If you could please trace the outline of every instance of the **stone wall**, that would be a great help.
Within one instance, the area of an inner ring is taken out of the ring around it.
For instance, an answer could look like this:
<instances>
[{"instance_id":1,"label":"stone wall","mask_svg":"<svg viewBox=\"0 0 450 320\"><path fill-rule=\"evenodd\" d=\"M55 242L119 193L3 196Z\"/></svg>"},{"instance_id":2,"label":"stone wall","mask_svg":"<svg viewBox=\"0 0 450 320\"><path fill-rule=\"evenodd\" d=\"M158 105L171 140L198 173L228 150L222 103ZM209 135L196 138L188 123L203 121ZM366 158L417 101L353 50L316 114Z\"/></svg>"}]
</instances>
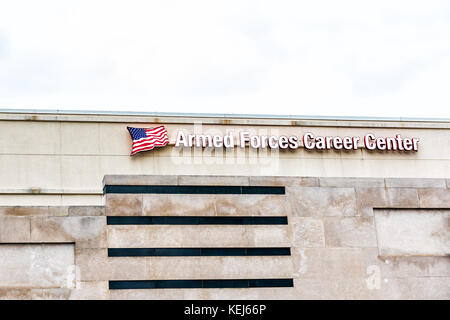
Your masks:
<instances>
[{"instance_id":1,"label":"stone wall","mask_svg":"<svg viewBox=\"0 0 450 320\"><path fill-rule=\"evenodd\" d=\"M387 178L450 178L450 121L384 119L358 119L331 118L327 119L275 118L236 117L221 115L205 117L167 115L155 116L132 114L82 114L34 112L14 113L0 111L0 206L14 206L18 205L39 206L102 205L103 198L101 181L104 176L113 174L130 175L158 175L283 176ZM258 135L293 136L301 137L308 132L323 136L363 136L370 133L379 137L400 136L420 138L419 150L415 152L370 151L363 147L362 140L357 150L306 150L301 142L297 150L238 148L229 149L217 148L174 148L178 130L188 133L221 134L232 132L237 137L242 130ZM165 125L170 142L168 146L130 156L132 142L126 126L143 127L153 127Z\"/></svg>"},{"instance_id":2,"label":"stone wall","mask_svg":"<svg viewBox=\"0 0 450 320\"><path fill-rule=\"evenodd\" d=\"M201 194L105 193L105 206L82 206L0 207L0 299L312 299L450 299L450 184L448 179L320 178L309 177L221 176L120 176L105 176L103 185L116 186L284 186L285 194ZM293 279L294 287L248 288L143 289L109 289L109 281L122 280L270 279ZM108 257L108 248L217 248L263 248L290 247L290 255L254 256L159 256ZM156 224L112 225L107 223L107 218L116 216L141 217L163 216L238 217L287 217L288 224L248 225L243 224L229 225L212 224L202 225L164 225Z\"/></svg>"}]
</instances>

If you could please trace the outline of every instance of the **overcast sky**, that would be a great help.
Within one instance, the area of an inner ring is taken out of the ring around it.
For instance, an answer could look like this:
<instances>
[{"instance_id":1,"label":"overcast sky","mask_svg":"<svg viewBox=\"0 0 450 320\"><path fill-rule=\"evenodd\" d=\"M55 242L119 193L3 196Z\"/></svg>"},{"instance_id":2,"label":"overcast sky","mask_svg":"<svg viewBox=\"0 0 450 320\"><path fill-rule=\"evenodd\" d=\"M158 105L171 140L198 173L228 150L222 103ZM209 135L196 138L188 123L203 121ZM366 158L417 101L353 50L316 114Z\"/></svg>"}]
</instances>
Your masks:
<instances>
[{"instance_id":1,"label":"overcast sky","mask_svg":"<svg viewBox=\"0 0 450 320\"><path fill-rule=\"evenodd\" d=\"M335 1L229 1L168 1L94 1L1 0L0 5L0 108L21 108L180 112L236 113L401 117L450 117L450 0L394 1Z\"/></svg>"}]
</instances>

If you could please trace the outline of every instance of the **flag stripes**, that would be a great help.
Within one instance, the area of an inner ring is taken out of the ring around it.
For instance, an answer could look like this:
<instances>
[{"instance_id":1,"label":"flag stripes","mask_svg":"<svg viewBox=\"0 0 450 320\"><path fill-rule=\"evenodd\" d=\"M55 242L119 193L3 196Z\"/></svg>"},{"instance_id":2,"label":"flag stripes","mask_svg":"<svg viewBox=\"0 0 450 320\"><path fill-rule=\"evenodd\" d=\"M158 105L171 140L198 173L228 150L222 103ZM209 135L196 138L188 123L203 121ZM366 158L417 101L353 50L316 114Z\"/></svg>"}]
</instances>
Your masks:
<instances>
[{"instance_id":1,"label":"flag stripes","mask_svg":"<svg viewBox=\"0 0 450 320\"><path fill-rule=\"evenodd\" d=\"M162 147L168 144L169 142L167 131L163 126L152 128L140 128L126 127L129 131L132 138L133 142L131 153L133 155L139 152L151 150L155 147Z\"/></svg>"}]
</instances>

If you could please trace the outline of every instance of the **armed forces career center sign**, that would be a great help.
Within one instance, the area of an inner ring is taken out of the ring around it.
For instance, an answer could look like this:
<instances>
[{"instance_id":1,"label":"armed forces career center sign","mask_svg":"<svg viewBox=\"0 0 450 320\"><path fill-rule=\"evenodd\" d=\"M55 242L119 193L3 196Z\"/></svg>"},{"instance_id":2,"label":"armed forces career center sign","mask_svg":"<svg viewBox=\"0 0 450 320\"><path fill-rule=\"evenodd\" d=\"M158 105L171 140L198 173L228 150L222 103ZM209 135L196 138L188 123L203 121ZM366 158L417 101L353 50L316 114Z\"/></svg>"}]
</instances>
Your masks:
<instances>
[{"instance_id":1,"label":"armed forces career center sign","mask_svg":"<svg viewBox=\"0 0 450 320\"><path fill-rule=\"evenodd\" d=\"M367 150L394 151L418 151L419 138L402 137L398 134L389 137L379 136L369 133L362 136L323 136L308 132L300 136L293 135L289 136L282 135L278 136L272 135L253 135L246 131L241 131L236 133L230 132L224 135L192 134L179 130L176 136L175 147L196 147L233 148L237 147L244 148L247 146L256 149L296 149L302 146L307 150L357 150L360 144ZM133 143L131 155L158 147L166 146L169 142L169 138L166 130L163 125L153 128L137 128L127 127L130 133Z\"/></svg>"}]
</instances>

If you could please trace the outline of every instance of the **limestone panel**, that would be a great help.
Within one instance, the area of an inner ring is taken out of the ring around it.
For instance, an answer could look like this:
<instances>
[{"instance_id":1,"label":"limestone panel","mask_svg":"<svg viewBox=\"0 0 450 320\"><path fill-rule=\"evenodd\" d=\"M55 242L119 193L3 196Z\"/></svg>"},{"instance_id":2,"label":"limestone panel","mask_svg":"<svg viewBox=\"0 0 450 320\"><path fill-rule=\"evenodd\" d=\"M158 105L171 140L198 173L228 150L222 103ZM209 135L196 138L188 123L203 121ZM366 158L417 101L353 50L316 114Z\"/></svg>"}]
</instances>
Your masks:
<instances>
[{"instance_id":1,"label":"limestone panel","mask_svg":"<svg viewBox=\"0 0 450 320\"><path fill-rule=\"evenodd\" d=\"M338 278L334 279L324 278L298 278L294 280L294 284L297 290L296 290L295 294L296 299L333 300L355 299L362 300L382 299L382 295L379 290L367 286L366 279L361 277L356 277L354 278Z\"/></svg>"},{"instance_id":2,"label":"limestone panel","mask_svg":"<svg viewBox=\"0 0 450 320\"><path fill-rule=\"evenodd\" d=\"M292 217L288 219L293 231L293 240L292 245L295 247L325 247L325 237L324 230L323 221L319 219L298 217Z\"/></svg>"},{"instance_id":3,"label":"limestone panel","mask_svg":"<svg viewBox=\"0 0 450 320\"><path fill-rule=\"evenodd\" d=\"M450 254L449 211L441 210L376 210L375 216L378 244L381 255L429 255L444 256Z\"/></svg>"},{"instance_id":4,"label":"limestone panel","mask_svg":"<svg viewBox=\"0 0 450 320\"><path fill-rule=\"evenodd\" d=\"M178 178L178 185L216 185L227 186L231 185L238 186L249 186L249 177L243 176L209 176L187 175L180 175Z\"/></svg>"},{"instance_id":5,"label":"limestone panel","mask_svg":"<svg viewBox=\"0 0 450 320\"><path fill-rule=\"evenodd\" d=\"M71 244L2 244L0 247L0 287L15 287L38 288L62 287L73 288L75 279L74 254L74 246Z\"/></svg>"},{"instance_id":6,"label":"limestone panel","mask_svg":"<svg viewBox=\"0 0 450 320\"><path fill-rule=\"evenodd\" d=\"M387 282L383 281L381 287L381 295L383 299L394 299L417 300L446 300L450 299L450 277L412 277L407 279L403 278L391 279L387 279Z\"/></svg>"},{"instance_id":7,"label":"limestone panel","mask_svg":"<svg viewBox=\"0 0 450 320\"><path fill-rule=\"evenodd\" d=\"M288 198L291 205L293 215L296 216L312 217L335 216L354 216L356 213L356 203L355 190L352 188L330 188L322 187L318 188L300 187L288 187L287 192Z\"/></svg>"},{"instance_id":8,"label":"limestone panel","mask_svg":"<svg viewBox=\"0 0 450 320\"><path fill-rule=\"evenodd\" d=\"M418 189L418 193L419 197L420 205L421 208L450 208L450 189L446 188L438 189L426 188L428 189Z\"/></svg>"},{"instance_id":9,"label":"limestone panel","mask_svg":"<svg viewBox=\"0 0 450 320\"><path fill-rule=\"evenodd\" d=\"M99 150L102 155L118 155L129 156L131 149L132 141L131 143L130 135L127 129L127 124L121 123L99 123ZM112 140L115 143L111 143Z\"/></svg>"},{"instance_id":10,"label":"limestone panel","mask_svg":"<svg viewBox=\"0 0 450 320\"><path fill-rule=\"evenodd\" d=\"M413 188L387 188L387 201L389 207L410 208L419 208L419 200L418 196L417 189Z\"/></svg>"},{"instance_id":11,"label":"limestone panel","mask_svg":"<svg viewBox=\"0 0 450 320\"><path fill-rule=\"evenodd\" d=\"M56 154L60 152L60 139L54 137L58 137L60 132L60 124L56 122L46 122L24 121L19 122L15 121L0 121L0 125L2 133L0 136L0 154Z\"/></svg>"},{"instance_id":12,"label":"limestone panel","mask_svg":"<svg viewBox=\"0 0 450 320\"><path fill-rule=\"evenodd\" d=\"M32 300L31 289L23 288L4 288L0 287L0 300Z\"/></svg>"},{"instance_id":13,"label":"limestone panel","mask_svg":"<svg viewBox=\"0 0 450 320\"><path fill-rule=\"evenodd\" d=\"M244 300L258 300L262 294L271 292L273 297L272 299L286 299L294 296L292 288L283 288L285 293L280 295L274 294L274 288L266 288L239 289L174 289L140 290L110 290L110 298L113 300L134 299L133 300L139 299L148 300L168 300L172 299L181 300L224 300L222 299L232 300L238 298Z\"/></svg>"},{"instance_id":14,"label":"limestone panel","mask_svg":"<svg viewBox=\"0 0 450 320\"><path fill-rule=\"evenodd\" d=\"M95 155L99 155L99 124L97 123L62 122L61 125L61 153L73 155L74 154Z\"/></svg>"},{"instance_id":15,"label":"limestone panel","mask_svg":"<svg viewBox=\"0 0 450 320\"><path fill-rule=\"evenodd\" d=\"M30 293L32 301L33 300L68 300L73 290L74 289L64 288L46 288L44 289L40 288L38 289L30 289Z\"/></svg>"},{"instance_id":16,"label":"limestone panel","mask_svg":"<svg viewBox=\"0 0 450 320\"><path fill-rule=\"evenodd\" d=\"M174 175L106 175L103 179L103 185L178 185L178 176Z\"/></svg>"},{"instance_id":17,"label":"limestone panel","mask_svg":"<svg viewBox=\"0 0 450 320\"><path fill-rule=\"evenodd\" d=\"M0 217L0 242L10 243L17 242L25 242L30 241L30 219L23 217Z\"/></svg>"},{"instance_id":18,"label":"limestone panel","mask_svg":"<svg viewBox=\"0 0 450 320\"><path fill-rule=\"evenodd\" d=\"M251 247L289 247L292 242L292 229L287 225L256 225L254 226L249 226L245 227L246 235Z\"/></svg>"},{"instance_id":19,"label":"limestone panel","mask_svg":"<svg viewBox=\"0 0 450 320\"><path fill-rule=\"evenodd\" d=\"M106 194L105 199L106 215L111 216L138 216L142 215L142 204L143 194Z\"/></svg>"},{"instance_id":20,"label":"limestone panel","mask_svg":"<svg viewBox=\"0 0 450 320\"><path fill-rule=\"evenodd\" d=\"M383 262L381 265L381 273L384 278L401 278L424 277L450 277L450 259L446 256L390 256L388 257L382 257Z\"/></svg>"},{"instance_id":21,"label":"limestone panel","mask_svg":"<svg viewBox=\"0 0 450 320\"><path fill-rule=\"evenodd\" d=\"M61 158L56 155L32 155L16 154L14 155L0 155L0 177L2 177L2 182L1 189L27 189L31 190L50 189L61 189L61 175L60 164ZM32 203L31 205L37 205Z\"/></svg>"},{"instance_id":22,"label":"limestone panel","mask_svg":"<svg viewBox=\"0 0 450 320\"><path fill-rule=\"evenodd\" d=\"M146 271L145 260L133 258L123 259L118 258L110 259L107 256L107 249L77 249L76 256L77 267L79 268L79 277L81 281L104 281L121 278L128 279L146 279Z\"/></svg>"},{"instance_id":23,"label":"limestone panel","mask_svg":"<svg viewBox=\"0 0 450 320\"><path fill-rule=\"evenodd\" d=\"M102 175L100 169L100 157L93 155L89 156L79 155L68 155L66 156L61 156L61 168L62 184L61 188L69 190L95 190L101 191L101 177Z\"/></svg>"},{"instance_id":24,"label":"limestone panel","mask_svg":"<svg viewBox=\"0 0 450 320\"><path fill-rule=\"evenodd\" d=\"M376 235L373 217L364 218L360 217L347 217L343 218L337 217L324 217L325 238L327 247L377 247Z\"/></svg>"},{"instance_id":25,"label":"limestone panel","mask_svg":"<svg viewBox=\"0 0 450 320\"><path fill-rule=\"evenodd\" d=\"M135 248L156 247L236 247L259 246L289 246L290 242L290 232L288 226L252 226L204 225L190 226L168 225L150 225L146 226L108 226L108 243L110 248L119 247L131 247Z\"/></svg>"},{"instance_id":26,"label":"limestone panel","mask_svg":"<svg viewBox=\"0 0 450 320\"><path fill-rule=\"evenodd\" d=\"M373 208L397 207L400 208L417 208L419 205L419 199L417 189L411 188L356 188L357 210L359 216L373 216Z\"/></svg>"},{"instance_id":27,"label":"limestone panel","mask_svg":"<svg viewBox=\"0 0 450 320\"><path fill-rule=\"evenodd\" d=\"M103 206L72 206L68 207L68 215L71 216L104 216L105 214L105 207Z\"/></svg>"},{"instance_id":28,"label":"limestone panel","mask_svg":"<svg viewBox=\"0 0 450 320\"><path fill-rule=\"evenodd\" d=\"M197 195L175 194L145 194L143 197L143 207L142 214L146 216L179 216L177 215L211 216L215 215L215 200L214 195Z\"/></svg>"},{"instance_id":29,"label":"limestone panel","mask_svg":"<svg viewBox=\"0 0 450 320\"><path fill-rule=\"evenodd\" d=\"M290 215L290 207L285 195L217 195L215 198L215 208L218 216L285 216Z\"/></svg>"},{"instance_id":30,"label":"limestone panel","mask_svg":"<svg viewBox=\"0 0 450 320\"><path fill-rule=\"evenodd\" d=\"M367 261L367 253L366 249L354 248L292 248L291 253L293 257L294 265L294 277L302 279L344 279L342 278L364 279L367 274L367 266L371 264Z\"/></svg>"},{"instance_id":31,"label":"limestone panel","mask_svg":"<svg viewBox=\"0 0 450 320\"><path fill-rule=\"evenodd\" d=\"M446 186L445 179L441 179L413 178L386 178L386 187L393 187L412 188L410 187L419 188L445 188Z\"/></svg>"},{"instance_id":32,"label":"limestone panel","mask_svg":"<svg viewBox=\"0 0 450 320\"><path fill-rule=\"evenodd\" d=\"M0 207L0 216L68 216L68 208L63 206L10 206Z\"/></svg>"},{"instance_id":33,"label":"limestone panel","mask_svg":"<svg viewBox=\"0 0 450 320\"><path fill-rule=\"evenodd\" d=\"M319 187L319 178L307 177L293 177L271 176L252 176L248 179L250 180L250 185L255 186L290 186L311 187Z\"/></svg>"},{"instance_id":34,"label":"limestone panel","mask_svg":"<svg viewBox=\"0 0 450 320\"><path fill-rule=\"evenodd\" d=\"M379 187L383 188L385 185L384 178L357 178L351 177L353 178L341 177L336 178L330 177L325 178L319 178L320 187L341 187L339 188L348 187Z\"/></svg>"},{"instance_id":35,"label":"limestone panel","mask_svg":"<svg viewBox=\"0 0 450 320\"><path fill-rule=\"evenodd\" d=\"M31 223L31 241L36 242L75 242L77 247L100 248L106 248L106 217L50 217L48 218L32 218Z\"/></svg>"},{"instance_id":36,"label":"limestone panel","mask_svg":"<svg viewBox=\"0 0 450 320\"><path fill-rule=\"evenodd\" d=\"M125 257L109 259L109 265L114 269L111 280L155 279L233 279L240 278L244 279L261 278L289 278L292 274L292 263L290 257L277 257L272 257L161 257L133 258ZM142 273L133 273L127 270L127 264L138 265L146 274L141 278L137 277Z\"/></svg>"},{"instance_id":37,"label":"limestone panel","mask_svg":"<svg viewBox=\"0 0 450 320\"><path fill-rule=\"evenodd\" d=\"M76 283L76 288L72 290L69 299L72 300L104 300L109 299L109 286L108 281L80 281Z\"/></svg>"}]
</instances>

